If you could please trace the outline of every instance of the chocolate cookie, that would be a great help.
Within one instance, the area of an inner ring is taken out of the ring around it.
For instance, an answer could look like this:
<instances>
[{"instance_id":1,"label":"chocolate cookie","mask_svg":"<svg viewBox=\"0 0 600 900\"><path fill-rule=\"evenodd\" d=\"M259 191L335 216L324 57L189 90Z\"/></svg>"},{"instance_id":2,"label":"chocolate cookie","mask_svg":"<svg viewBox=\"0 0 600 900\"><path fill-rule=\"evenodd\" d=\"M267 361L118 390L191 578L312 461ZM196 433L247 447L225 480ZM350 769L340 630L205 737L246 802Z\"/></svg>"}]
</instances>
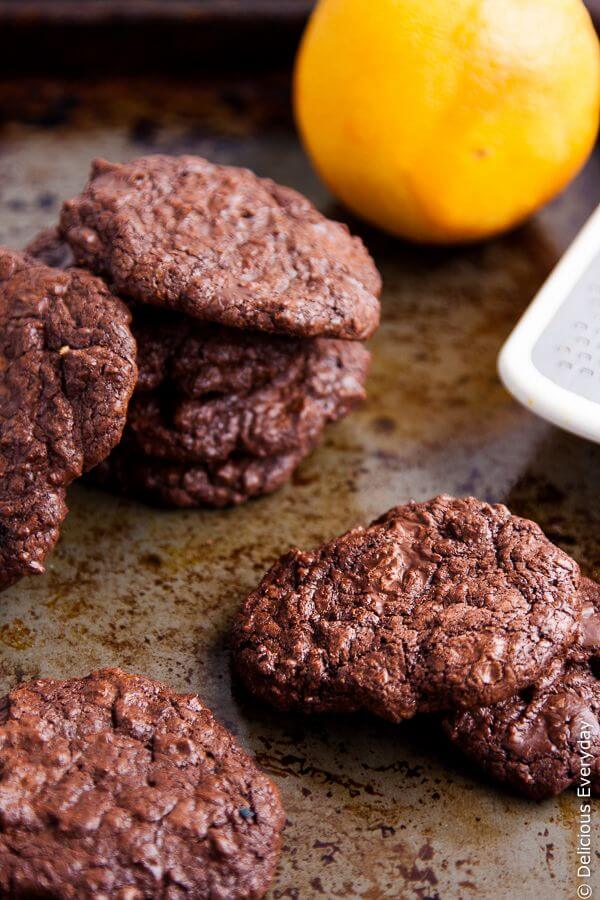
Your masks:
<instances>
[{"instance_id":1,"label":"chocolate cookie","mask_svg":"<svg viewBox=\"0 0 600 900\"><path fill-rule=\"evenodd\" d=\"M48 896L82 900L102 897L135 900L139 898L258 898L266 891L278 857L284 817L277 790L195 695L181 695L154 681L117 670L103 670L84 678L65 681L38 680L19 686L5 698L0 721L0 888L2 895L16 898Z\"/></svg>"},{"instance_id":2,"label":"chocolate cookie","mask_svg":"<svg viewBox=\"0 0 600 900\"><path fill-rule=\"evenodd\" d=\"M196 321L186 316L135 306L133 327L138 344L139 381L129 411L123 442L105 463L91 474L91 481L160 505L221 507L236 504L279 488L316 445L326 424L340 419L365 398L364 386L370 355L359 343L324 339L295 339L270 335L250 334Z\"/></svg>"},{"instance_id":3,"label":"chocolate cookie","mask_svg":"<svg viewBox=\"0 0 600 900\"><path fill-rule=\"evenodd\" d=\"M112 453L110 457L88 474L88 482L127 496L133 497L158 506L189 508L205 507L218 508L242 504L249 499L273 492L288 482L302 458L299 450L270 457L256 458L236 454L223 462L173 463L142 455L125 440Z\"/></svg>"},{"instance_id":4,"label":"chocolate cookie","mask_svg":"<svg viewBox=\"0 0 600 900\"><path fill-rule=\"evenodd\" d=\"M64 204L60 222L61 235L69 242L77 262L106 277L119 294L139 301L176 309L197 318L239 328L297 335L362 339L373 333L379 321L380 276L360 239L351 237L346 227L325 219L303 195L242 169L216 165L194 156L171 157L156 155L117 165L99 159L94 163L89 183L81 194Z\"/></svg>"},{"instance_id":5,"label":"chocolate cookie","mask_svg":"<svg viewBox=\"0 0 600 900\"><path fill-rule=\"evenodd\" d=\"M302 340L243 332L197 322L188 317L137 307L134 312L134 333L138 342L139 385L129 408L127 431L129 443L147 457L181 463L223 462L233 457L244 459L273 457L293 453L303 459L317 443L326 424L344 417L365 398L364 388L370 357L360 343L322 339Z\"/></svg>"},{"instance_id":6,"label":"chocolate cookie","mask_svg":"<svg viewBox=\"0 0 600 900\"><path fill-rule=\"evenodd\" d=\"M0 589L8 586L24 574L44 572L43 560L57 540L60 525L66 514L65 486L104 458L121 438L128 402L136 380L136 345L129 329L130 313L97 277L75 268L64 271L54 270L23 254L0 247Z\"/></svg>"},{"instance_id":7,"label":"chocolate cookie","mask_svg":"<svg viewBox=\"0 0 600 900\"><path fill-rule=\"evenodd\" d=\"M535 523L511 515L504 505L489 505L473 498L462 499L440 496L430 501L399 506L366 527L353 530L309 553L294 549L280 559L245 602L235 622L232 641L234 666L249 690L278 707L309 712L367 709L395 722L420 712L498 702L530 684L576 640L581 600L578 593L579 571L576 562L548 541Z\"/></svg>"},{"instance_id":8,"label":"chocolate cookie","mask_svg":"<svg viewBox=\"0 0 600 900\"><path fill-rule=\"evenodd\" d=\"M555 796L573 784L600 796L600 586L588 579L582 579L580 590L584 601L582 635L567 659L556 659L537 685L526 689L513 698L489 707L478 707L445 718L444 727L451 740L494 778L535 799Z\"/></svg>"}]
</instances>

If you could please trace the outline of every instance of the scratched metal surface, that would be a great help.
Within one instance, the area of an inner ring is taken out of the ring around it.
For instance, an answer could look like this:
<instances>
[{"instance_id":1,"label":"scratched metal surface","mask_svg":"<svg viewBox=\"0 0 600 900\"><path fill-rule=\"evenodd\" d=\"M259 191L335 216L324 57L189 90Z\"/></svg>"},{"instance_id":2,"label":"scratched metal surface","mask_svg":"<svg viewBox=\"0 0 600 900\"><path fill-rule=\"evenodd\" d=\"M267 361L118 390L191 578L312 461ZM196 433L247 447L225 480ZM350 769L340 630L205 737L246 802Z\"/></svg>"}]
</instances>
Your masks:
<instances>
[{"instance_id":1,"label":"scratched metal surface","mask_svg":"<svg viewBox=\"0 0 600 900\"><path fill-rule=\"evenodd\" d=\"M1 596L0 608L0 688L35 675L70 676L113 664L163 679L178 689L197 691L279 783L287 814L284 851L270 897L521 898L573 896L577 799L571 794L537 806L493 787L447 748L433 723L423 721L399 728L364 717L306 719L272 713L233 690L228 666L227 631L236 606L269 564L293 543L306 548L411 497L422 499L441 491L507 501L515 511L538 519L551 537L576 556L588 574L600 576L600 449L548 427L515 405L503 391L495 375L495 357L502 340L597 197L600 161L595 157L574 186L536 220L512 235L472 249L425 252L366 232L385 279L383 326L371 343L374 359L368 402L361 411L328 432L324 445L302 466L293 484L271 497L227 512L161 512L77 486L69 493L70 515L45 577L22 582ZM340 215L310 172L289 122L286 81L270 76L259 83L175 84L128 80L85 85L29 81L0 83L0 241L20 246L56 216L60 198L78 190L93 155L119 159L154 151L199 153L229 163L243 163L307 192L326 211Z\"/></svg>"}]
</instances>

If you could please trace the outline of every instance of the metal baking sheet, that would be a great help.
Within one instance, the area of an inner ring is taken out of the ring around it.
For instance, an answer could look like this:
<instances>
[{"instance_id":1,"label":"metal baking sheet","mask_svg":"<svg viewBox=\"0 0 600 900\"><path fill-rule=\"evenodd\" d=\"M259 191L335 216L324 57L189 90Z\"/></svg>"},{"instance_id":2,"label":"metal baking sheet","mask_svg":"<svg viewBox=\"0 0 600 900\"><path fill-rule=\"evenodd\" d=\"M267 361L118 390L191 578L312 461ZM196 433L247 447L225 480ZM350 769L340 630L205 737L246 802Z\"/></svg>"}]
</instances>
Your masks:
<instances>
[{"instance_id":1,"label":"metal baking sheet","mask_svg":"<svg viewBox=\"0 0 600 900\"><path fill-rule=\"evenodd\" d=\"M283 854L270 898L352 897L370 898L548 898L576 896L577 798L571 792L544 804L529 803L491 785L444 744L433 722L422 720L399 728L367 717L309 719L275 713L237 692L230 678L226 635L237 604L277 556L293 544L307 548L410 498L422 499L441 491L507 501L515 512L538 519L550 537L579 559L586 574L600 577L600 448L547 426L516 405L501 387L494 369L497 351L515 321L593 205L600 181L600 158L597 154L568 192L527 226L498 240L466 249L421 250L368 231L363 233L385 277L383 325L371 343L374 359L367 405L327 433L324 444L300 469L291 485L271 497L226 512L162 512L76 485L69 493L70 515L45 577L20 582L0 599L0 681L3 689L32 676L74 676L104 665L118 665L165 680L177 689L197 691L279 784L287 813ZM195 152L228 163L242 163L307 192L328 215L343 216L312 174L289 122L286 80L267 76L259 81L174 83L129 79L85 84L47 81L0 82L0 241L20 246L56 217L61 198L79 189L93 155L122 159L149 152ZM595 858L594 888L600 892L600 859Z\"/></svg>"}]
</instances>

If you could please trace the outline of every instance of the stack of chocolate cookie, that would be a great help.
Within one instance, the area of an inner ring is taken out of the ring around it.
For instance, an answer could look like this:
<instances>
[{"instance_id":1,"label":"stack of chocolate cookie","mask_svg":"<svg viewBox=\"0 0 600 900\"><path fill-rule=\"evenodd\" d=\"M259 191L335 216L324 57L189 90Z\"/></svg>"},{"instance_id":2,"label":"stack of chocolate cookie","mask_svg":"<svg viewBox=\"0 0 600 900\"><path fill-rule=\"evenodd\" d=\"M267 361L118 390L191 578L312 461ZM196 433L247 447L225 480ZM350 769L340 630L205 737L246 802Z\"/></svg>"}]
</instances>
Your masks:
<instances>
[{"instance_id":1,"label":"stack of chocolate cookie","mask_svg":"<svg viewBox=\"0 0 600 900\"><path fill-rule=\"evenodd\" d=\"M577 563L550 542L535 523L511 515L505 506L441 496L430 501L396 507L366 528L359 527L311 552L290 551L272 569L245 602L234 625L232 644L234 667L249 690L280 709L310 712L350 712L363 709L398 723L419 713L444 713L444 726L451 739L492 775L535 799L553 795L580 779L584 761L590 790L600 794L600 586L581 577ZM581 751L581 740L587 741L585 758Z\"/></svg>"},{"instance_id":2,"label":"stack of chocolate cookie","mask_svg":"<svg viewBox=\"0 0 600 900\"><path fill-rule=\"evenodd\" d=\"M302 195L241 169L214 165L197 157L152 156L121 165L95 161L89 183L80 195L64 204L59 227L38 237L28 250L51 265L78 265L104 278L133 311L132 330L138 344L139 376L121 445L94 473L95 480L128 493L173 506L226 506L279 488L318 441L326 423L338 420L362 400L370 356L360 342L378 327L380 277L362 242L341 225L327 220Z\"/></svg>"}]
</instances>

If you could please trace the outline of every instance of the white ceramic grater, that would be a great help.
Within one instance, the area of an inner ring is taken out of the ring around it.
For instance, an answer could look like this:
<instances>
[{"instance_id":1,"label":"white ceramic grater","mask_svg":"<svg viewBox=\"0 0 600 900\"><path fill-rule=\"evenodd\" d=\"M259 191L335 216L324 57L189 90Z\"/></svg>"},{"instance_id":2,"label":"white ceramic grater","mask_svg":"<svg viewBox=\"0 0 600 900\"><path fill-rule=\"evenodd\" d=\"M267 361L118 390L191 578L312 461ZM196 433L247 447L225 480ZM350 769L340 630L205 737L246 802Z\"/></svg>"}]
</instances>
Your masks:
<instances>
[{"instance_id":1,"label":"white ceramic grater","mask_svg":"<svg viewBox=\"0 0 600 900\"><path fill-rule=\"evenodd\" d=\"M498 370L503 383L518 401L535 413L562 428L600 444L600 207L598 207L555 268L526 311L501 350L498 362Z\"/></svg>"}]
</instances>

